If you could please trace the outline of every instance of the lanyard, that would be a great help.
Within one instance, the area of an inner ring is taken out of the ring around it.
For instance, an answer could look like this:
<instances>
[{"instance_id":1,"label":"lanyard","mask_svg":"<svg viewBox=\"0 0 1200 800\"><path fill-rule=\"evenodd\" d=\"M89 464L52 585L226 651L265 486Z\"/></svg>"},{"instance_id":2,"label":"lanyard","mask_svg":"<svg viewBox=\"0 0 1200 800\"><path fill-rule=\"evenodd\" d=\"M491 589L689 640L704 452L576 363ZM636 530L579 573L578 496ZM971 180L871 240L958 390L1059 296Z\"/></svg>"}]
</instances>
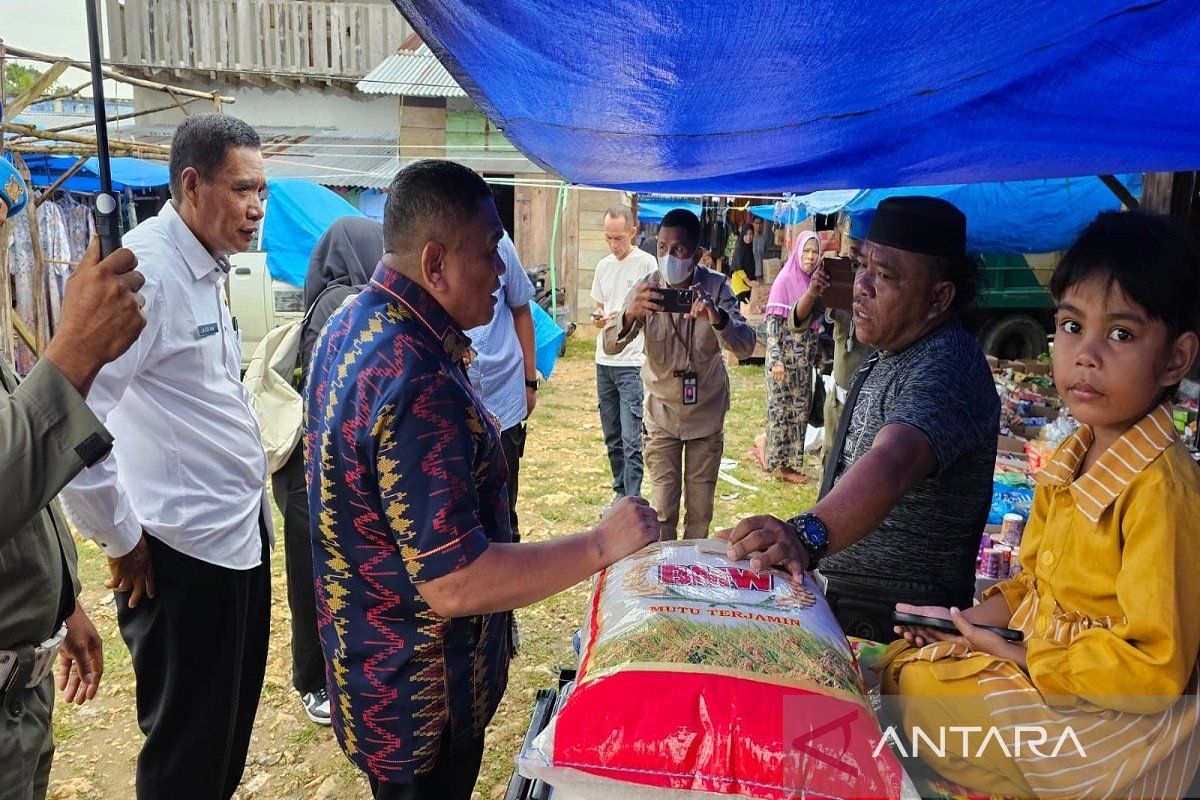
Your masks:
<instances>
[{"instance_id":1,"label":"lanyard","mask_svg":"<svg viewBox=\"0 0 1200 800\"><path fill-rule=\"evenodd\" d=\"M669 314L669 321L674 337L685 350L687 357L687 361L686 372L693 372L692 344L694 340L695 318L690 318L685 321L684 328L687 333L686 338L681 334L679 326L676 323L675 314Z\"/></svg>"}]
</instances>

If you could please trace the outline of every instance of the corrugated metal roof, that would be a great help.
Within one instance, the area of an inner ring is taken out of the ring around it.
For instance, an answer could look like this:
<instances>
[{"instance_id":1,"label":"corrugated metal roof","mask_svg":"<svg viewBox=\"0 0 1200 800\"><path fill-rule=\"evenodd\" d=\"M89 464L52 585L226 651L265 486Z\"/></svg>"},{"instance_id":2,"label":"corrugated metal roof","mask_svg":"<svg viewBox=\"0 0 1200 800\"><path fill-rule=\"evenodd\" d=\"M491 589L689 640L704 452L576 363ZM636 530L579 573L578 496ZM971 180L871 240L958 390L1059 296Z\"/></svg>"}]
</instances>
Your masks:
<instances>
[{"instance_id":1,"label":"corrugated metal roof","mask_svg":"<svg viewBox=\"0 0 1200 800\"><path fill-rule=\"evenodd\" d=\"M255 126L263 142L264 165L268 177L304 179L327 186L343 186L380 189L388 187L397 172L404 166L427 155L399 156L398 133L367 130L348 131L317 128ZM456 161L478 171L493 174L536 173L543 172L519 153L460 151L451 149L436 156ZM150 143L169 145L174 126L140 126L125 133L125 138Z\"/></svg>"},{"instance_id":2,"label":"corrugated metal roof","mask_svg":"<svg viewBox=\"0 0 1200 800\"><path fill-rule=\"evenodd\" d=\"M422 97L466 97L464 91L431 52L427 45L423 44L414 51L398 50L365 75L356 85L357 90L368 94L383 95L398 95Z\"/></svg>"}]
</instances>

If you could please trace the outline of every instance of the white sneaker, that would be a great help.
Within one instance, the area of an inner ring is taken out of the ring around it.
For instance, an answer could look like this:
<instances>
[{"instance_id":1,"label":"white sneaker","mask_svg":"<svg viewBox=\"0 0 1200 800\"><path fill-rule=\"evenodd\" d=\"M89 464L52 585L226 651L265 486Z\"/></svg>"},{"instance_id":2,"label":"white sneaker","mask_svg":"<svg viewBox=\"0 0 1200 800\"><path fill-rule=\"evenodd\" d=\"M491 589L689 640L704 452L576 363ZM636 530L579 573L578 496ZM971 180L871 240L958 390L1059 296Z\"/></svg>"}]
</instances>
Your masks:
<instances>
[{"instance_id":1,"label":"white sneaker","mask_svg":"<svg viewBox=\"0 0 1200 800\"><path fill-rule=\"evenodd\" d=\"M330 702L326 688L322 687L316 691L303 694L300 698L306 714L311 721L317 724L327 726L331 725L331 711Z\"/></svg>"}]
</instances>

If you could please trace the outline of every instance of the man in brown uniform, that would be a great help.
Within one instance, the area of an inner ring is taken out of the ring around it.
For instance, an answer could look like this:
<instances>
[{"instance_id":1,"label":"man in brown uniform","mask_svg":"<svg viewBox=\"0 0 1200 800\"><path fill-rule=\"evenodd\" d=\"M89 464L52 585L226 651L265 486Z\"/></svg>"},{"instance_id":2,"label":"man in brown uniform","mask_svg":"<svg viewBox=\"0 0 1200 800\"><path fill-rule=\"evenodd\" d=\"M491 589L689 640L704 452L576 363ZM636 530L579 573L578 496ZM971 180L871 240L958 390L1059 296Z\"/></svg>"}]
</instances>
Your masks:
<instances>
[{"instance_id":1,"label":"man in brown uniform","mask_svg":"<svg viewBox=\"0 0 1200 800\"><path fill-rule=\"evenodd\" d=\"M740 358L750 357L756 342L755 330L742 316L732 291L722 273L699 266L701 223L693 213L677 208L664 217L657 236L659 269L639 282L630 293L622 313L609 320L602 334L605 353L618 354L644 331L645 363L641 370L645 389L643 456L651 487L651 504L658 512L663 540L676 539L682 490L686 497L685 538L707 538L713 512L715 486L723 449L723 421L729 406L729 377L721 352L722 344ZM693 289L696 299L687 314L663 311L661 289Z\"/></svg>"}]
</instances>

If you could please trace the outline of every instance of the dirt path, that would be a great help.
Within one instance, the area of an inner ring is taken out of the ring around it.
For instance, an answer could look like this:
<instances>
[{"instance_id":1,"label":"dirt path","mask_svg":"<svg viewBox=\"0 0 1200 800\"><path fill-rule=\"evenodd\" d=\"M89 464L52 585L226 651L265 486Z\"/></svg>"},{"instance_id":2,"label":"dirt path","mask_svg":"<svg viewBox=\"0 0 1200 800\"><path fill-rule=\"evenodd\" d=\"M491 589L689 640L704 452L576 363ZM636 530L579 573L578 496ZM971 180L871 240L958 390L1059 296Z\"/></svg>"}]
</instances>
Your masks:
<instances>
[{"instance_id":1,"label":"dirt path","mask_svg":"<svg viewBox=\"0 0 1200 800\"><path fill-rule=\"evenodd\" d=\"M524 538L538 540L580 531L596 523L598 512L611 500L610 479L596 407L592 342L574 342L543 391L530 425L518 506ZM84 800L134 797L133 776L141 735L136 723L134 684L128 653L119 635L111 595L101 587L107 570L101 552L89 542L79 543L83 601L105 640L106 669L99 697L81 708L58 703L53 723L58 746L49 790L51 800ZM277 548L272 559L273 589L272 638L265 682L246 771L237 798L369 798L366 781L341 753L329 729L309 723L290 684L289 630L282 548ZM581 620L589 587L582 585L518 613L523 650L512 666L508 691L489 730L484 762L475 794L482 800L502 798L537 689L552 684L553 665L573 663L571 637ZM723 527L750 513L797 513L813 500L813 489L777 483L743 463L729 471L734 478L760 488L754 492L719 481L714 526ZM726 457L740 459L761 429L764 411L762 366L746 366L733 369L733 405L727 421ZM276 531L283 530L277 514Z\"/></svg>"}]
</instances>

